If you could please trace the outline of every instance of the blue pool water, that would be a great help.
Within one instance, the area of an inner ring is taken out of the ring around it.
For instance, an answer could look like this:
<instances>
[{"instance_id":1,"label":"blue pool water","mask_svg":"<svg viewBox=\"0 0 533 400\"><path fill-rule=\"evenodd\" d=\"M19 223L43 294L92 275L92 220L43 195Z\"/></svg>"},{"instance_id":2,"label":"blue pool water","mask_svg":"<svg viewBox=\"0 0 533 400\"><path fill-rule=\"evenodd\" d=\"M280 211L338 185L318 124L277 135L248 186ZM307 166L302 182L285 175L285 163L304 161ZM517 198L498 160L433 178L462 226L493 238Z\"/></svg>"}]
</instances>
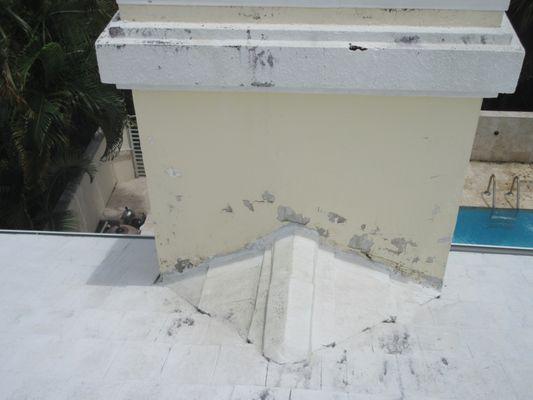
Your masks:
<instances>
[{"instance_id":1,"label":"blue pool water","mask_svg":"<svg viewBox=\"0 0 533 400\"><path fill-rule=\"evenodd\" d=\"M493 209L487 208L461 207L459 213L452 243L457 244L528 248L533 249L533 210Z\"/></svg>"}]
</instances>

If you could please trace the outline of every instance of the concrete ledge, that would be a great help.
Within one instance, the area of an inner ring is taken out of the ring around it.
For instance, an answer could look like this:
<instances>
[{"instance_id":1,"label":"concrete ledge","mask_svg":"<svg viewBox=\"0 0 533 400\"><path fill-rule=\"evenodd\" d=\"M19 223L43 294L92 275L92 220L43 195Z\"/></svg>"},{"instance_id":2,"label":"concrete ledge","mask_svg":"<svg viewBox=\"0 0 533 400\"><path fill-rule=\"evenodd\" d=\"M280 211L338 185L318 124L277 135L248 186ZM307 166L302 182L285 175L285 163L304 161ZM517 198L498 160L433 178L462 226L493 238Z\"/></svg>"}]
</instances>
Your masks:
<instances>
[{"instance_id":1,"label":"concrete ledge","mask_svg":"<svg viewBox=\"0 0 533 400\"><path fill-rule=\"evenodd\" d=\"M478 10L497 11L506 11L509 5L509 0L448 0L444 2L439 0L331 0L315 0L311 2L307 0L197 0L193 1L189 0L117 0L118 4L173 5L214 6L227 6L294 7L337 8L388 8L401 9L405 8L424 9Z\"/></svg>"},{"instance_id":2,"label":"concrete ledge","mask_svg":"<svg viewBox=\"0 0 533 400\"><path fill-rule=\"evenodd\" d=\"M244 24L218 24L127 22L115 18L99 38L96 45L101 78L104 83L113 83L122 88L141 89L277 91L286 92L327 92L405 95L430 95L464 97L493 97L500 93L514 92L525 53L507 19L500 28L470 28L379 26L327 26Z\"/></svg>"},{"instance_id":3,"label":"concrete ledge","mask_svg":"<svg viewBox=\"0 0 533 400\"><path fill-rule=\"evenodd\" d=\"M519 112L511 112L483 111L480 116L479 123L474 143L471 160L475 161L496 162L508 162L533 163L533 113Z\"/></svg>"}]
</instances>

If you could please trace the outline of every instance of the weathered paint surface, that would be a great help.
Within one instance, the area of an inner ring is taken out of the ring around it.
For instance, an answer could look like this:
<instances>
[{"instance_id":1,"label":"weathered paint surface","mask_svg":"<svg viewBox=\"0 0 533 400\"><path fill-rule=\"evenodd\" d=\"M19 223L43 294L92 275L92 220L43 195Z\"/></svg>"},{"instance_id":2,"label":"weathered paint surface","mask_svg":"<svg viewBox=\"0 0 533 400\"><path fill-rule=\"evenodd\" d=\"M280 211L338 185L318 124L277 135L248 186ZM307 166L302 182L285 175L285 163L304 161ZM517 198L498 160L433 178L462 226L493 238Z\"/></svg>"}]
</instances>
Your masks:
<instances>
[{"instance_id":1,"label":"weathered paint surface","mask_svg":"<svg viewBox=\"0 0 533 400\"><path fill-rule=\"evenodd\" d=\"M157 230L157 246L162 269L185 268L206 258L234 251L287 223L299 223L318 231L326 242L346 250L358 251L416 278L438 282L443 276L462 186L480 108L480 99L375 97L354 95L184 92L135 91L134 95L147 171L153 215ZM181 174L168 174L169 168Z\"/></svg>"}]
</instances>

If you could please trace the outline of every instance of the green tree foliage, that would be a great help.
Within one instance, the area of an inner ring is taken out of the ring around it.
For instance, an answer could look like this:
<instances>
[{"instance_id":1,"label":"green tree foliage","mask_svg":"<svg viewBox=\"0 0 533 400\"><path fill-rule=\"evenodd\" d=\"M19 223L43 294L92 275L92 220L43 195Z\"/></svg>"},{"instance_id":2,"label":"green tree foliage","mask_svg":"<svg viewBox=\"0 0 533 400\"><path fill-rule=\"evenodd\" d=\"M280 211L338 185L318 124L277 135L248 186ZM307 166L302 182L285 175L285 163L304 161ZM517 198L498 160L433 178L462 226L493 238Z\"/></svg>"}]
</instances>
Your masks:
<instances>
[{"instance_id":1,"label":"green tree foliage","mask_svg":"<svg viewBox=\"0 0 533 400\"><path fill-rule=\"evenodd\" d=\"M533 111L533 0L511 0L508 15L526 51L526 55L519 82L515 93L501 95L495 99L486 99L483 106L484 109L508 111Z\"/></svg>"},{"instance_id":2,"label":"green tree foliage","mask_svg":"<svg viewBox=\"0 0 533 400\"><path fill-rule=\"evenodd\" d=\"M0 229L55 229L68 228L69 216L54 211L55 205L69 182L86 172L92 177L95 168L83 156L84 150L100 126L103 130L107 145L105 157L112 157L120 147L126 112L122 94L112 86L100 84L94 47L94 42L115 11L113 0L0 0Z\"/></svg>"}]
</instances>

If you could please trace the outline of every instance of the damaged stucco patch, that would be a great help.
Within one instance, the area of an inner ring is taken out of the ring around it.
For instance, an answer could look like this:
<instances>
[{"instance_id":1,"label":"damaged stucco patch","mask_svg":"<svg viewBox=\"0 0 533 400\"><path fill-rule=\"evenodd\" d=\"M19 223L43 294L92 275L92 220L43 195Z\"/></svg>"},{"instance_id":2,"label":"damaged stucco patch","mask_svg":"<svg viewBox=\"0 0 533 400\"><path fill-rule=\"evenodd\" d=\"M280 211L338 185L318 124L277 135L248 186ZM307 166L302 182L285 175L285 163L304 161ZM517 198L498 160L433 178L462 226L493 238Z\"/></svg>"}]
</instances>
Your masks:
<instances>
[{"instance_id":1,"label":"damaged stucco patch","mask_svg":"<svg viewBox=\"0 0 533 400\"><path fill-rule=\"evenodd\" d=\"M349 242L348 247L352 248L352 249L360 251L365 254L371 253L370 252L374 244L374 241L370 238L368 234L363 234L361 235L354 235Z\"/></svg>"},{"instance_id":2,"label":"damaged stucco patch","mask_svg":"<svg viewBox=\"0 0 533 400\"><path fill-rule=\"evenodd\" d=\"M267 191L265 191L264 193L263 191L262 197L263 201L267 202L268 203L274 203L275 201L275 196L271 193Z\"/></svg>"},{"instance_id":3,"label":"damaged stucco patch","mask_svg":"<svg viewBox=\"0 0 533 400\"><path fill-rule=\"evenodd\" d=\"M329 232L328 230L321 227L317 227L316 230L320 236L325 238L329 237Z\"/></svg>"},{"instance_id":4,"label":"damaged stucco patch","mask_svg":"<svg viewBox=\"0 0 533 400\"><path fill-rule=\"evenodd\" d=\"M253 212L254 211L255 211L254 207L251 201L244 199L246 200L242 200L244 206L249 209L249 210Z\"/></svg>"},{"instance_id":5,"label":"damaged stucco patch","mask_svg":"<svg viewBox=\"0 0 533 400\"><path fill-rule=\"evenodd\" d=\"M407 240L404 238L395 238L391 240L391 244L397 249L391 250L393 249L386 249L389 251L394 254L399 255L405 253L407 248L407 244L413 247L417 247L417 245L414 241Z\"/></svg>"},{"instance_id":6,"label":"damaged stucco patch","mask_svg":"<svg viewBox=\"0 0 533 400\"><path fill-rule=\"evenodd\" d=\"M340 224L346 223L347 219L333 212L329 212L328 215L328 220L333 223Z\"/></svg>"},{"instance_id":7,"label":"damaged stucco patch","mask_svg":"<svg viewBox=\"0 0 533 400\"><path fill-rule=\"evenodd\" d=\"M299 224L304 225L308 224L311 220L309 218L305 217L301 214L297 214L292 208L284 206L279 206L277 210L277 217L279 221L284 222L290 222Z\"/></svg>"},{"instance_id":8,"label":"damaged stucco patch","mask_svg":"<svg viewBox=\"0 0 533 400\"><path fill-rule=\"evenodd\" d=\"M179 272L183 272L184 270L192 268L194 266L190 259L182 259L178 258L176 263L175 265L175 269Z\"/></svg>"}]
</instances>

